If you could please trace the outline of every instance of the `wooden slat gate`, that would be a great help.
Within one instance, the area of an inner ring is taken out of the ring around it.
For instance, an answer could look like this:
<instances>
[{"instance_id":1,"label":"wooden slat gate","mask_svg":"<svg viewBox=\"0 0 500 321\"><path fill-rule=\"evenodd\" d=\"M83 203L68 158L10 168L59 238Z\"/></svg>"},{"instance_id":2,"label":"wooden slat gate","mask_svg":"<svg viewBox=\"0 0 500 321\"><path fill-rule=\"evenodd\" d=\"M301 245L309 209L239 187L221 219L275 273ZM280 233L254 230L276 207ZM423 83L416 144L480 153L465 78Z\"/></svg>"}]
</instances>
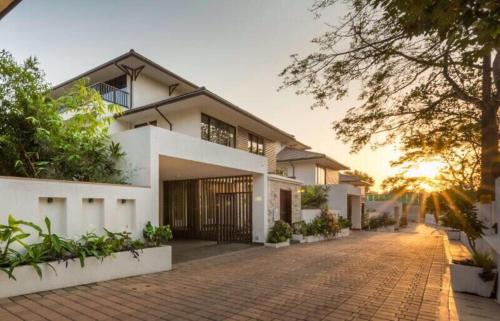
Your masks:
<instances>
[{"instance_id":1,"label":"wooden slat gate","mask_svg":"<svg viewBox=\"0 0 500 321\"><path fill-rule=\"evenodd\" d=\"M252 226L252 176L238 176L234 177L211 178L177 181L164 181L164 222L171 225L175 238L195 238L220 242L251 242Z\"/></svg>"}]
</instances>

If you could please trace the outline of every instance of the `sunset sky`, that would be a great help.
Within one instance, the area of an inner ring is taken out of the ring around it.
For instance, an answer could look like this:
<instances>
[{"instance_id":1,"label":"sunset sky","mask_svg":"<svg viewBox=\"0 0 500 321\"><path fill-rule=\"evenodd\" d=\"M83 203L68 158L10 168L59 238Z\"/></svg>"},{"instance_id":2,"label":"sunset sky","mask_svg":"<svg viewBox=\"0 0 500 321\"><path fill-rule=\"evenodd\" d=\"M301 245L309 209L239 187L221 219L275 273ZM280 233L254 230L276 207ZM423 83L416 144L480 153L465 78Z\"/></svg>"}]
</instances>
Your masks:
<instances>
[{"instance_id":1,"label":"sunset sky","mask_svg":"<svg viewBox=\"0 0 500 321\"><path fill-rule=\"evenodd\" d=\"M343 13L342 8L338 7L325 13L321 19L315 19L309 9L313 1L266 0L240 1L231 0L221 1L84 1L50 0L44 1L24 0L0 22L0 49L8 49L19 61L31 56L37 56L49 82L55 85L130 50L131 48L187 79L214 92L271 123L295 135L297 139L311 146L314 151L323 152L354 169L363 170L374 176L378 183L393 172L388 163L399 155L392 146L374 151L367 147L358 154L349 154L349 147L336 140L330 122L341 118L348 108L358 103L356 97L361 84L352 83L350 96L342 101L332 101L329 109L309 109L312 101L309 97L295 95L294 90L276 91L282 81L277 75L289 62L289 55L293 53L310 53L314 48L309 40L327 29L326 23L334 24Z\"/></svg>"}]
</instances>

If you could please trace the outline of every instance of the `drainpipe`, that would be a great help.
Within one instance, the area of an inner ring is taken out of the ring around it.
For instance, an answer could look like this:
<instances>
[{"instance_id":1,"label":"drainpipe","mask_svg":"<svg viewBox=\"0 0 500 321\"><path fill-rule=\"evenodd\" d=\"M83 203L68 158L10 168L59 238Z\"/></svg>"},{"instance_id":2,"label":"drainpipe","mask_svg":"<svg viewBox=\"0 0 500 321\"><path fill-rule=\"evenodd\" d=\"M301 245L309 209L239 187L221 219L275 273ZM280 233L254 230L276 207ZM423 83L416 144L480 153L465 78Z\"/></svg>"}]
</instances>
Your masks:
<instances>
[{"instance_id":1,"label":"drainpipe","mask_svg":"<svg viewBox=\"0 0 500 321\"><path fill-rule=\"evenodd\" d=\"M158 109L158 107L153 108L159 113L162 117L169 125L170 132L171 130L172 132L172 123L166 118L164 114L161 113Z\"/></svg>"},{"instance_id":2,"label":"drainpipe","mask_svg":"<svg viewBox=\"0 0 500 321\"><path fill-rule=\"evenodd\" d=\"M289 162L292 168L292 178L295 179L296 178L295 175L295 168L292 162L291 161Z\"/></svg>"}]
</instances>

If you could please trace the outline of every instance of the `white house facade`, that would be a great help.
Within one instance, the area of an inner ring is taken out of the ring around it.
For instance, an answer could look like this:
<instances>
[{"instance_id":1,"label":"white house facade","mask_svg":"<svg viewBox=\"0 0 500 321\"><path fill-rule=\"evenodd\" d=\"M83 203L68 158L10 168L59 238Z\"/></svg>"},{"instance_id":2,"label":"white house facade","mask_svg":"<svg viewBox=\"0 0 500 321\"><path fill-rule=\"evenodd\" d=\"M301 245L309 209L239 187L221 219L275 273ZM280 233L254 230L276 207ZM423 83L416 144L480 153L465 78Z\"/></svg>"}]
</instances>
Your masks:
<instances>
[{"instance_id":1,"label":"white house facade","mask_svg":"<svg viewBox=\"0 0 500 321\"><path fill-rule=\"evenodd\" d=\"M336 161L327 155L307 150L309 148L285 147L278 153L277 160L277 164L278 172L285 176L304 182L305 185L319 185L328 186L328 208L342 216L351 220L352 228L361 230L364 211L364 203L365 187L371 185L354 176L341 174L339 171L348 170L348 167Z\"/></svg>"}]
</instances>

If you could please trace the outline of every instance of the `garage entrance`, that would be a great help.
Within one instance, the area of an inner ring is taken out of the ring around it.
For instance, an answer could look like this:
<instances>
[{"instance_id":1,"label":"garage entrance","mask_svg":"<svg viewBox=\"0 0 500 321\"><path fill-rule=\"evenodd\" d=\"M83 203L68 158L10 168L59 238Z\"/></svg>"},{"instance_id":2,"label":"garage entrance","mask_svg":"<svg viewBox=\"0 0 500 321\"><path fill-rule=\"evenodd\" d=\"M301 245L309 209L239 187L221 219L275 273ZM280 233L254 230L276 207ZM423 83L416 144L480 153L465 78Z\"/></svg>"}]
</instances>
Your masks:
<instances>
[{"instance_id":1,"label":"garage entrance","mask_svg":"<svg viewBox=\"0 0 500 321\"><path fill-rule=\"evenodd\" d=\"M174 234L174 238L189 238L213 241L218 243L235 242L243 242L250 243L252 239L252 176L235 176L231 177L207 178L186 180L164 181L164 222L170 225Z\"/></svg>"}]
</instances>

